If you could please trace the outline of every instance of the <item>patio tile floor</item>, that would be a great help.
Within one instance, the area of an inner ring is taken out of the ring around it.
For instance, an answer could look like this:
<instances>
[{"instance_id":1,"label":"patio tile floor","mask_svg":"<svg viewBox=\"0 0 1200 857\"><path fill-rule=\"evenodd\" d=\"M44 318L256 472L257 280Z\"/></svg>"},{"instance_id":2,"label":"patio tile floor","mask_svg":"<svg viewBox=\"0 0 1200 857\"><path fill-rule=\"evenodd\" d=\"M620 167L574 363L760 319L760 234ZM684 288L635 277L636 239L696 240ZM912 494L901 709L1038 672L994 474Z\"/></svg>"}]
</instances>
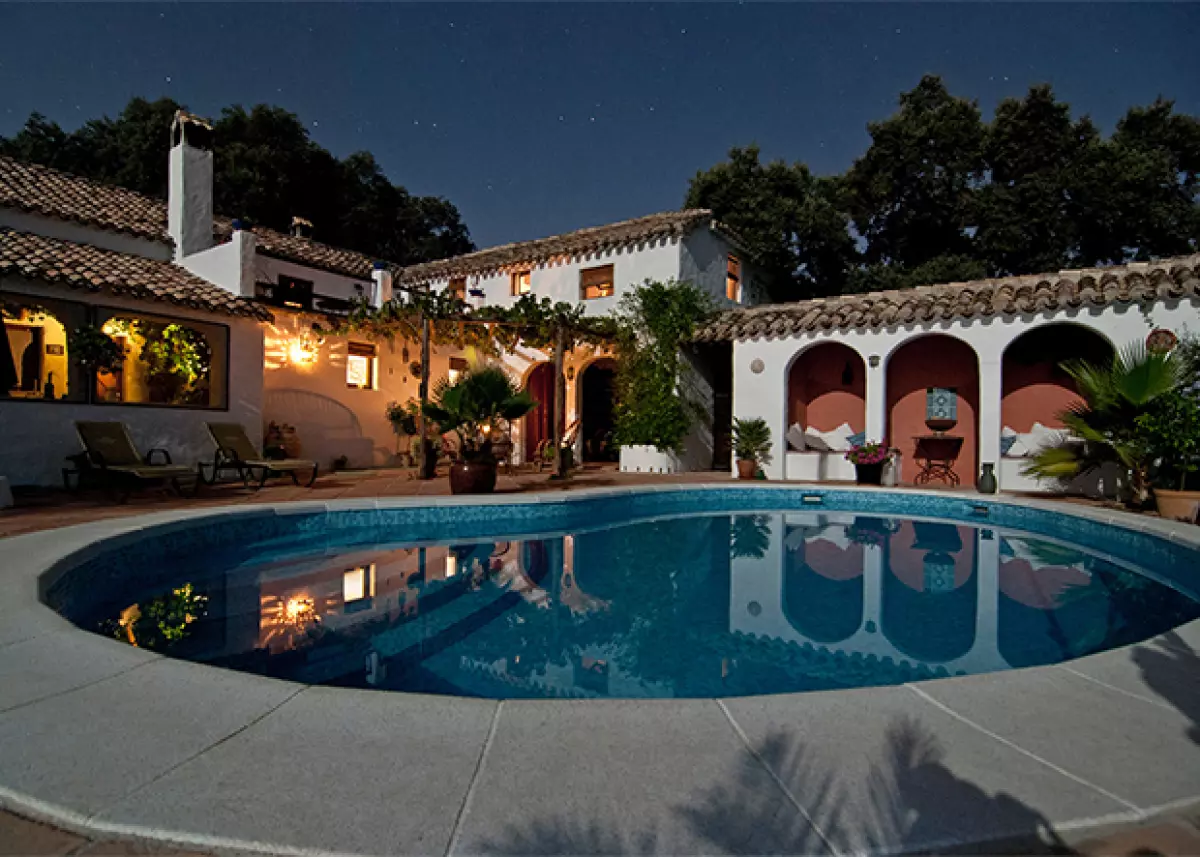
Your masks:
<instances>
[{"instance_id":1,"label":"patio tile floor","mask_svg":"<svg viewBox=\"0 0 1200 857\"><path fill-rule=\"evenodd\" d=\"M230 485L203 489L199 498L183 498L147 493L118 506L99 494L78 496L57 492L18 498L18 507L0 512L0 538L85 523L157 512L243 504L282 503L377 497L443 496L449 493L445 475L427 483L415 480L406 470L330 474L321 478L313 489L298 488L282 481L256 492ZM1065 833L1053 844L1031 840L987 843L974 853L1075 853L1084 855L1154 853L1169 857L1200 854L1200 807L1190 805L1151 819ZM195 857L199 852L172 848L152 842L70 832L0 809L0 855L112 855L161 854L173 857ZM710 472L673 475L622 474L611 466L586 468L565 482L552 482L544 472L500 476L498 494L572 490L577 488L713 482L728 479L728 475ZM1076 676L1065 676L1084 695L1118 693L1120 704L1155 708L1145 699L1129 674L1128 664L1111 661L1079 662ZM753 733L761 723L754 704L734 704L732 717L749 720L746 726ZM1003 769L995 774L997 788L1004 791L1027 784L1003 781ZM469 828L458 845L469 848L480 844ZM511 742L507 731L497 735L497 747L502 750ZM749 841L731 850L763 850ZM1109 770L1090 771L1099 779L1110 780ZM614 806L622 801L619 789L607 798ZM1106 783L1115 792L1121 791L1119 778ZM1007 731L1007 723L990 724L998 733ZM53 717L54 701L47 700L45 713ZM871 845L863 842L841 841L838 846ZM991 719L994 711L975 712L980 718ZM766 850L774 850L784 843L771 841ZM1000 828L976 833L1003 833L1003 824ZM487 811L486 800L478 800L481 811ZM829 824L835 839L838 826ZM1169 712L1151 711L1161 718ZM1041 748L1052 755L1056 747ZM936 695L953 692L949 686ZM933 841L913 845L929 847ZM1176 793L1169 788L1163 797Z\"/></svg>"}]
</instances>

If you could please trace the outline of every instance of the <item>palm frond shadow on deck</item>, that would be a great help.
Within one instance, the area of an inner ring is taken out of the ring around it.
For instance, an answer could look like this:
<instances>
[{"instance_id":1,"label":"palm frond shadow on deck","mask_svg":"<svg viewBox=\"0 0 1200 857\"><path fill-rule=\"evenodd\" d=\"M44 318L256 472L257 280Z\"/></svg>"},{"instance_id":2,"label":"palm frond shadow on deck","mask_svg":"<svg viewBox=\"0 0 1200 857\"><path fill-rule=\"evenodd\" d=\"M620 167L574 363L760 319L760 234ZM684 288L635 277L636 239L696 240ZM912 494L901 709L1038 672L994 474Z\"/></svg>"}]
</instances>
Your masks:
<instances>
[{"instance_id":1,"label":"palm frond shadow on deck","mask_svg":"<svg viewBox=\"0 0 1200 857\"><path fill-rule=\"evenodd\" d=\"M841 771L817 764L805 743L790 730L775 730L745 758L746 763L725 782L711 783L696 802L672 808L673 817L683 820L694 837L708 844L707 853L738 854L829 854L831 841L844 853L847 841L860 843L852 850L882 853L971 853L1072 854L1042 813L1006 793L988 794L981 787L956 775L946 766L941 742L929 728L910 718L897 718L888 723L880 764L871 767L866 785L869 807L848 799L848 786ZM479 853L511 855L555 854L560 855L654 854L678 851L657 828L629 830L618 817L586 817L559 814L524 825L510 825L499 838L480 843ZM782 810L776 794L763 796L760 763L771 769L820 830L815 830L799 811ZM961 844L964 819L985 820L978 844Z\"/></svg>"}]
</instances>

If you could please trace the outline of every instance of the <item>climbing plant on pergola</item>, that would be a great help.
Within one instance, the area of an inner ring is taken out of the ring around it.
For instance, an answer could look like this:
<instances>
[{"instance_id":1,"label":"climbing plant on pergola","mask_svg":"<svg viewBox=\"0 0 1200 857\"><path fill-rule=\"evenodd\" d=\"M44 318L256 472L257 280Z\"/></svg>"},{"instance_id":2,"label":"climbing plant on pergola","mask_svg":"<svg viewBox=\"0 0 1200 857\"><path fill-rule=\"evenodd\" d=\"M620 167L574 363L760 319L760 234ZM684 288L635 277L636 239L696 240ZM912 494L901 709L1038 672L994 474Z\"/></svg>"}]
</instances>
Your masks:
<instances>
[{"instance_id":1,"label":"climbing plant on pergola","mask_svg":"<svg viewBox=\"0 0 1200 857\"><path fill-rule=\"evenodd\" d=\"M429 351L431 344L472 347L489 356L511 353L520 345L544 351L552 349L554 357L555 390L553 422L556 454L553 474L557 479L565 475L563 450L565 386L563 367L565 354L581 344L604 344L616 337L616 321L607 317L586 317L582 306L524 294L511 306L485 306L473 309L449 289L438 292L427 289L401 287L394 298L378 307L372 307L364 300L355 303L348 316L332 332L341 333L353 332L391 342L398 337L419 341L421 346L419 398L422 405L417 436L424 438L424 409L429 393ZM425 444L421 442L419 470L425 474Z\"/></svg>"}]
</instances>

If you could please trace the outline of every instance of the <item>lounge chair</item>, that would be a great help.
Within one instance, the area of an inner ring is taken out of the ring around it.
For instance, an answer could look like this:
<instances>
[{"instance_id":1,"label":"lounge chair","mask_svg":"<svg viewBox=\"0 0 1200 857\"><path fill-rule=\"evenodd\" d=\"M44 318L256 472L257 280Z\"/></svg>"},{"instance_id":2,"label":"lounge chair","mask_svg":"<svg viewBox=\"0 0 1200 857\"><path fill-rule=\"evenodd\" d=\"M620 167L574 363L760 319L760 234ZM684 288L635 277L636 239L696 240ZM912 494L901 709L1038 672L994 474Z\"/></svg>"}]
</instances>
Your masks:
<instances>
[{"instance_id":1,"label":"lounge chair","mask_svg":"<svg viewBox=\"0 0 1200 857\"><path fill-rule=\"evenodd\" d=\"M74 426L86 452L76 458L81 468L89 470L89 482L93 482L113 493L122 503L133 489L147 482L168 481L177 493L182 494L180 479L191 480L193 492L198 488L200 477L196 468L174 464L168 451L161 448L152 449L144 456L139 453L124 423L113 421L77 421ZM156 452L166 460L162 463L154 463Z\"/></svg>"},{"instance_id":2,"label":"lounge chair","mask_svg":"<svg viewBox=\"0 0 1200 857\"><path fill-rule=\"evenodd\" d=\"M252 476L258 471L258 487L262 487L271 475L290 474L295 485L300 485L299 475L309 474L305 487L312 487L318 475L318 464L312 460L294 459L270 460L260 455L240 423L205 423L217 449L212 465L200 465L201 476L204 466L211 466L212 473L208 484L214 484L223 472L229 470L236 471L246 485Z\"/></svg>"}]
</instances>

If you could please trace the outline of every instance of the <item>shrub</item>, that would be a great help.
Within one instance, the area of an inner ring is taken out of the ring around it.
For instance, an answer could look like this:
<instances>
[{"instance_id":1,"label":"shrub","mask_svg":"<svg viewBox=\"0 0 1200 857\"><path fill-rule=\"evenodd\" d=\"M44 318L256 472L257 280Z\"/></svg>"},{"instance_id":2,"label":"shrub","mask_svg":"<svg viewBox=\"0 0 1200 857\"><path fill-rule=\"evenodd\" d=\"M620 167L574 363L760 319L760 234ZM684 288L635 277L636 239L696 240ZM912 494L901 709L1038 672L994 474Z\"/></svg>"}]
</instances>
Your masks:
<instances>
[{"instance_id":1,"label":"shrub","mask_svg":"<svg viewBox=\"0 0 1200 857\"><path fill-rule=\"evenodd\" d=\"M688 370L679 352L690 340L698 324L712 312L712 304L708 296L690 283L648 281L623 297L617 315L617 366L614 440L619 445L652 445L661 450L679 451L684 438L695 422L700 407L682 392L690 387L682 376Z\"/></svg>"}]
</instances>

